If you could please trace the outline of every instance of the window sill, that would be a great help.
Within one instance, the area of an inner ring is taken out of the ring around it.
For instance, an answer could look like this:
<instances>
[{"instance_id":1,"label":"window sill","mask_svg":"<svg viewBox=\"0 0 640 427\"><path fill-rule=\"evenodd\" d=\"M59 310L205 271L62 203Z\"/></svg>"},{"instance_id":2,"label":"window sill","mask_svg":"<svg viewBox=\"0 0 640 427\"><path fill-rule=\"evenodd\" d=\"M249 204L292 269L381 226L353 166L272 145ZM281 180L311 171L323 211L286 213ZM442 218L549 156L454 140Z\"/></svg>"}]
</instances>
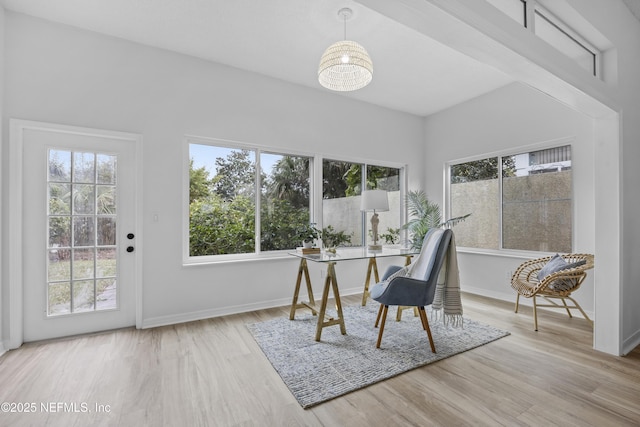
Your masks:
<instances>
[{"instance_id":1,"label":"window sill","mask_svg":"<svg viewBox=\"0 0 640 427\"><path fill-rule=\"evenodd\" d=\"M227 264L253 262L270 261L276 260L295 259L288 253L295 251L295 249L290 250L276 251L267 253L255 254L241 254L219 255L212 256L194 257L183 259L182 266L187 268L192 267L220 264Z\"/></svg>"},{"instance_id":2,"label":"window sill","mask_svg":"<svg viewBox=\"0 0 640 427\"><path fill-rule=\"evenodd\" d=\"M540 258L555 255L556 252L525 251L521 250L509 250L501 249L503 250L486 249L463 247L457 247L457 252L462 253L507 258L514 258L526 260Z\"/></svg>"}]
</instances>

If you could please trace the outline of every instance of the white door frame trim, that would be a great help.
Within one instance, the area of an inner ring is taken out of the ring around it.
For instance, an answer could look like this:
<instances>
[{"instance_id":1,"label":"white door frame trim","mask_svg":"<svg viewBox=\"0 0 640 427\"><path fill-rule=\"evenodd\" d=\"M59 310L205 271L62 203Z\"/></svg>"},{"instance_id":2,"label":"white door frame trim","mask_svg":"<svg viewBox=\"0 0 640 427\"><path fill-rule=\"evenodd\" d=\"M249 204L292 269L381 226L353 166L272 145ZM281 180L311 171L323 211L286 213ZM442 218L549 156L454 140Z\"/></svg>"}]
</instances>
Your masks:
<instances>
[{"instance_id":1,"label":"white door frame trim","mask_svg":"<svg viewBox=\"0 0 640 427\"><path fill-rule=\"evenodd\" d=\"M143 210L142 185L143 176L142 167L142 135L129 133L25 120L11 118L10 123L8 190L9 188L9 210L8 214L9 232L9 241L7 258L8 262L9 294L8 316L9 324L8 330L9 334L5 349L14 349L22 346L24 333L23 308L23 259L22 255L23 245L22 221L23 209L23 136L26 129L39 130L124 140L135 143L136 160L135 167L136 184L135 225L136 232L135 271L135 308L136 328L141 328L142 322L142 249L143 243L142 214Z\"/></svg>"}]
</instances>

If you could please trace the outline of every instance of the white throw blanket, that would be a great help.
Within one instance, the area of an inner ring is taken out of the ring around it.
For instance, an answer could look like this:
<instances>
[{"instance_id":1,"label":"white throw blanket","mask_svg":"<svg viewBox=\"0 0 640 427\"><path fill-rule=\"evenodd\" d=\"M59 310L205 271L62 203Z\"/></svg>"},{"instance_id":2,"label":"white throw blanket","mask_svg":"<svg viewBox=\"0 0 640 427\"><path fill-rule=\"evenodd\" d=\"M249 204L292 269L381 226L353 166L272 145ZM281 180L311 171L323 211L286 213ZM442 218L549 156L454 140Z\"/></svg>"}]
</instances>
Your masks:
<instances>
[{"instance_id":1,"label":"white throw blanket","mask_svg":"<svg viewBox=\"0 0 640 427\"><path fill-rule=\"evenodd\" d=\"M457 258L457 253L454 234L452 234L443 267L440 271L436 286L436 290L432 307L432 312L436 319L440 313L444 313L443 320L445 324L450 324L455 327L463 326L463 311L460 294L459 272Z\"/></svg>"},{"instance_id":2,"label":"white throw blanket","mask_svg":"<svg viewBox=\"0 0 640 427\"><path fill-rule=\"evenodd\" d=\"M432 309L433 316L437 319L440 314L445 314L442 316L444 324L450 324L455 327L463 326L463 312L460 295L459 273L457 259L457 252L453 233L451 239L444 262L438 277ZM423 244L422 250L415 262L399 270L387 278L385 282L389 283L394 277L415 277L424 278L429 276L435 259L431 254L435 251L445 230L439 229L433 232ZM430 254L424 257L423 254Z\"/></svg>"}]
</instances>

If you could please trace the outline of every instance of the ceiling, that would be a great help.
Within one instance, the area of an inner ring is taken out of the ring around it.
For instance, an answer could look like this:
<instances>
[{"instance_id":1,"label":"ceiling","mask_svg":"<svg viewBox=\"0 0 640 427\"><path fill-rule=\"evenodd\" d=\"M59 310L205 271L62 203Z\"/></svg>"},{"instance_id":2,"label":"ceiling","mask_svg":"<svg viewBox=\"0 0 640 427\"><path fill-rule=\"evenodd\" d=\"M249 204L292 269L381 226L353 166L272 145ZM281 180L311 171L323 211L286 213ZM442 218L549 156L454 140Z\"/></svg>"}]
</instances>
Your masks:
<instances>
[{"instance_id":1,"label":"ceiling","mask_svg":"<svg viewBox=\"0 0 640 427\"><path fill-rule=\"evenodd\" d=\"M640 0L623 0L626 5L635 17L640 21Z\"/></svg>"},{"instance_id":2,"label":"ceiling","mask_svg":"<svg viewBox=\"0 0 640 427\"><path fill-rule=\"evenodd\" d=\"M329 45L343 38L344 24L337 11L344 6L353 8L354 16L347 22L347 38L357 41L368 50L374 65L373 83L359 91L336 94L424 117L510 83L512 79L497 70L468 57L351 0L54 0L0 0L6 9L112 36L217 62L327 92L317 81L317 69L320 57Z\"/></svg>"}]
</instances>

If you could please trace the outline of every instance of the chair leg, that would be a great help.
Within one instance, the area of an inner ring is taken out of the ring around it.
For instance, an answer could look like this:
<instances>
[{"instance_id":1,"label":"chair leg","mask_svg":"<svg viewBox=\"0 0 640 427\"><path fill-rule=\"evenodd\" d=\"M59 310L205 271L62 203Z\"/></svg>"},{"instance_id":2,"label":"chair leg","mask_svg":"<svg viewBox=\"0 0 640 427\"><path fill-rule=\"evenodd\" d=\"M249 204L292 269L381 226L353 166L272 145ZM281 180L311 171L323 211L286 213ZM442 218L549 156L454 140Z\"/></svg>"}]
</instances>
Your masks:
<instances>
[{"instance_id":1,"label":"chair leg","mask_svg":"<svg viewBox=\"0 0 640 427\"><path fill-rule=\"evenodd\" d=\"M537 331L538 331L537 311L536 295L535 297L535 295L532 297L533 301L533 305L534 323L534 330Z\"/></svg>"},{"instance_id":2,"label":"chair leg","mask_svg":"<svg viewBox=\"0 0 640 427\"><path fill-rule=\"evenodd\" d=\"M380 325L380 327L376 348L380 348L381 341L384 329L387 313L388 309L388 305L384 305L384 308L381 304L382 314L382 322Z\"/></svg>"},{"instance_id":3,"label":"chair leg","mask_svg":"<svg viewBox=\"0 0 640 427\"><path fill-rule=\"evenodd\" d=\"M587 315L582 308L572 297L569 296L565 297L572 301L576 308L578 308L581 313L585 318L592 326L593 328L593 322Z\"/></svg>"},{"instance_id":4,"label":"chair leg","mask_svg":"<svg viewBox=\"0 0 640 427\"><path fill-rule=\"evenodd\" d=\"M383 304L380 304L380 305L377 316L375 324L375 328L377 328L379 326L379 322L381 317L381 315L383 311Z\"/></svg>"},{"instance_id":5,"label":"chair leg","mask_svg":"<svg viewBox=\"0 0 640 427\"><path fill-rule=\"evenodd\" d=\"M518 311L519 305L519 299L520 295L521 294L517 293L516 298L515 309L515 313L519 312Z\"/></svg>"},{"instance_id":6,"label":"chair leg","mask_svg":"<svg viewBox=\"0 0 640 427\"><path fill-rule=\"evenodd\" d=\"M569 317L571 318L573 317L570 311L565 299L563 298L561 298L563 304L565 309L567 312Z\"/></svg>"},{"instance_id":7,"label":"chair leg","mask_svg":"<svg viewBox=\"0 0 640 427\"><path fill-rule=\"evenodd\" d=\"M428 332L427 333L429 340L432 353L436 353L435 345L434 344L432 335L426 314L425 308L423 307L419 307L419 314L423 324L424 329Z\"/></svg>"}]
</instances>

